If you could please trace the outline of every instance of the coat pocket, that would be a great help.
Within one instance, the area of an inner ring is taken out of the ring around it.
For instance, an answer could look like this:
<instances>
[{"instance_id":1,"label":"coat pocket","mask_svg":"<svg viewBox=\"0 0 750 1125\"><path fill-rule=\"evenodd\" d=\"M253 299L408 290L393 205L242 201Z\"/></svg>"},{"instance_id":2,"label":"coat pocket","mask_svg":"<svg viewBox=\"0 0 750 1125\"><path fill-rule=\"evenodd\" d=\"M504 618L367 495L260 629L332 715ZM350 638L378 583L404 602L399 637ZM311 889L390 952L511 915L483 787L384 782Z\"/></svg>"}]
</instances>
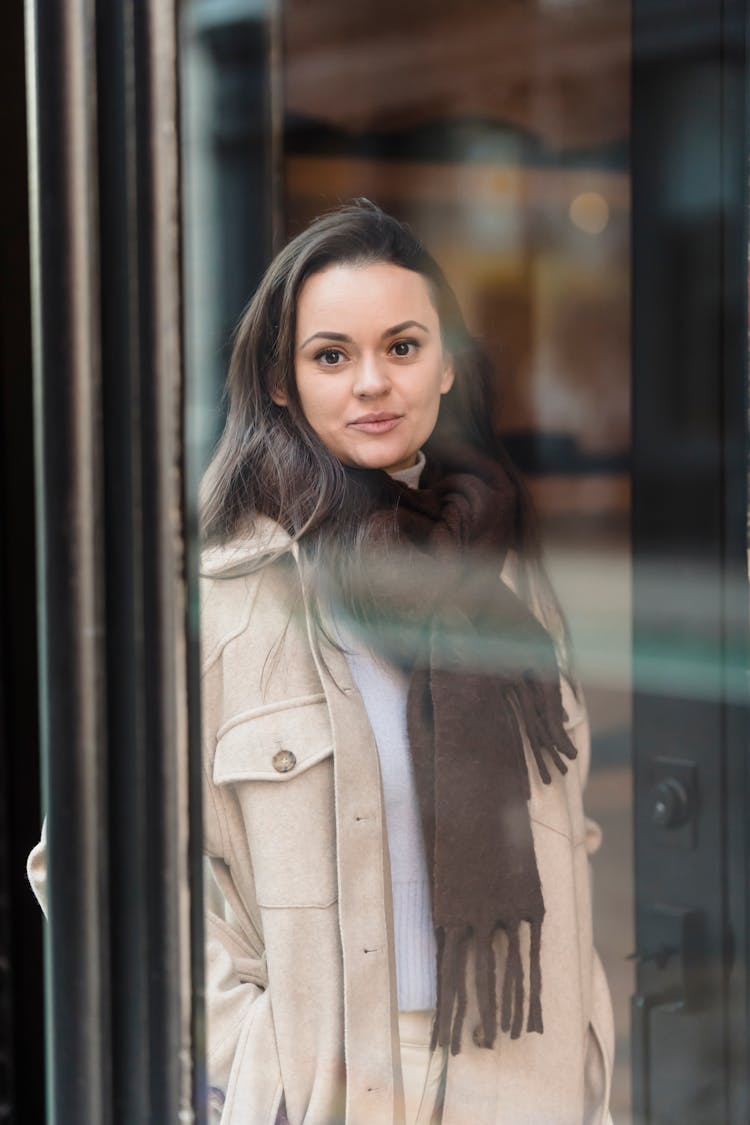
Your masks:
<instances>
[{"instance_id":1,"label":"coat pocket","mask_svg":"<svg viewBox=\"0 0 750 1125\"><path fill-rule=\"evenodd\" d=\"M224 724L218 735L212 779L237 806L247 839L253 868L258 905L267 908L300 907L327 907L337 900L334 786L331 729L324 695L315 694L244 712Z\"/></svg>"}]
</instances>

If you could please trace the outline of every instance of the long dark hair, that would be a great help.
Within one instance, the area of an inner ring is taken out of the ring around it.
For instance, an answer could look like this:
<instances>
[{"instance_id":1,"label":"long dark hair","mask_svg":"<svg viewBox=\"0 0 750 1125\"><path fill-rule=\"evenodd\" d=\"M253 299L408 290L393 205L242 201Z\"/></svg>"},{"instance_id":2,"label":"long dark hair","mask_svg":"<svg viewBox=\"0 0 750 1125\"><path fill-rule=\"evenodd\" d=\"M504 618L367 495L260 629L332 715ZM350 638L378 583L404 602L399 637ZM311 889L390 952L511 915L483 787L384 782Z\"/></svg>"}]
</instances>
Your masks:
<instances>
[{"instance_id":1,"label":"long dark hair","mask_svg":"<svg viewBox=\"0 0 750 1125\"><path fill-rule=\"evenodd\" d=\"M280 524L299 544L303 570L312 580L317 570L336 571L336 559L347 561L342 570L353 575L367 547L368 517L361 491L352 487L351 475L312 430L301 409L294 376L297 300L307 278L335 264L389 263L423 275L439 317L444 348L452 356L455 384L443 399L437 424L425 448L426 456L440 459L441 450L468 445L501 463L518 490L519 506L512 544L519 558L519 593L536 606L556 640L563 663L567 663L567 631L560 607L544 571L533 508L521 477L491 428L491 368L487 358L467 328L454 293L437 262L408 227L365 199L358 199L323 215L288 243L272 261L236 329L226 388L228 408L225 427L201 486L201 536L205 545L228 542L240 531L252 533L253 517L263 514ZM270 392L282 391L288 406L277 406ZM272 553L250 564L250 569L269 563ZM340 592L345 604L357 596L346 589Z\"/></svg>"}]
</instances>

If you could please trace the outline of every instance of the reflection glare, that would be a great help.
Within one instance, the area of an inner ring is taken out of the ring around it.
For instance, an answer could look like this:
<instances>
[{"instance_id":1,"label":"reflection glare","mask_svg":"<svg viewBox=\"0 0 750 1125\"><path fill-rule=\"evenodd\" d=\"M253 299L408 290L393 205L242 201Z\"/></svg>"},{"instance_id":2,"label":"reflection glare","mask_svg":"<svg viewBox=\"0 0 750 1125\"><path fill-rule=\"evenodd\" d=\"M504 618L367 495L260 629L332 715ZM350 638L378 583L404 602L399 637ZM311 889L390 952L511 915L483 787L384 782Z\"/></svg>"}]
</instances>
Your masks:
<instances>
[{"instance_id":1,"label":"reflection glare","mask_svg":"<svg viewBox=\"0 0 750 1125\"><path fill-rule=\"evenodd\" d=\"M609 205L606 199L597 192L584 192L575 197L571 202L569 210L570 219L577 228L586 233L594 235L602 233L607 227L609 220Z\"/></svg>"}]
</instances>

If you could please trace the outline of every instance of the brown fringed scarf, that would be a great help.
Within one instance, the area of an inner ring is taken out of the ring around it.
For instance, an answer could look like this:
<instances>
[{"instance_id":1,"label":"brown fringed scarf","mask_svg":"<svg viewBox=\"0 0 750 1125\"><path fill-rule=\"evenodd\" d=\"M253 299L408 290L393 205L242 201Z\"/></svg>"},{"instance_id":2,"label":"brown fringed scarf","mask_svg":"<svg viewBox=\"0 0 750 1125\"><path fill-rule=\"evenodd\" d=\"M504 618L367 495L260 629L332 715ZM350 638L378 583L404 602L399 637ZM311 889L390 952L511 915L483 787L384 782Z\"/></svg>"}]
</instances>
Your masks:
<instances>
[{"instance_id":1,"label":"brown fringed scarf","mask_svg":"<svg viewBox=\"0 0 750 1125\"><path fill-rule=\"evenodd\" d=\"M540 946L544 906L528 810L530 791L523 740L525 734L542 781L551 782L547 759L563 774L576 752L564 729L558 667L552 639L531 612L497 576L515 532L518 500L515 487L500 465L469 452L462 454L459 467L426 465L419 490L410 488L379 472L354 472L376 498L375 528L379 524L392 542L394 511L398 544L406 551L407 594L400 578L397 615L409 601L409 616L422 622L421 656L411 670L407 702L408 737L415 770L428 863L432 873L432 911L437 940L437 1008L432 1040L458 1053L467 1001L467 953L474 943L475 983L485 1047L494 1045L497 1023L495 932L503 929L507 938L501 973L499 1027L516 1039L522 1033L525 985L521 943L521 924L529 926L528 1031L542 1032ZM386 595L374 590L386 617L394 611Z\"/></svg>"}]
</instances>

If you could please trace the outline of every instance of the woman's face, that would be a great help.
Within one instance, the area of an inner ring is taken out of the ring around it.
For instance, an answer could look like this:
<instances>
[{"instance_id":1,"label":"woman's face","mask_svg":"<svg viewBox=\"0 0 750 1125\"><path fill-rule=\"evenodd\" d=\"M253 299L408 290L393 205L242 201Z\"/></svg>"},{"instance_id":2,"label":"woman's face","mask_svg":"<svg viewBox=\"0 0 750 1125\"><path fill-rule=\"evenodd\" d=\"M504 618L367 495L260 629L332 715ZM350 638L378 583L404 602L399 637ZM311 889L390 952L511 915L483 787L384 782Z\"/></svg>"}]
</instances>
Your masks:
<instances>
[{"instance_id":1,"label":"woman's face","mask_svg":"<svg viewBox=\"0 0 750 1125\"><path fill-rule=\"evenodd\" d=\"M417 452L434 430L442 395L451 388L454 376L450 357L443 351L439 319L423 275L386 262L360 265L335 265L309 277L298 297L295 351L295 376L301 407L308 422L329 450L345 464L393 472L414 465ZM278 405L288 405L283 391L272 394Z\"/></svg>"}]
</instances>

